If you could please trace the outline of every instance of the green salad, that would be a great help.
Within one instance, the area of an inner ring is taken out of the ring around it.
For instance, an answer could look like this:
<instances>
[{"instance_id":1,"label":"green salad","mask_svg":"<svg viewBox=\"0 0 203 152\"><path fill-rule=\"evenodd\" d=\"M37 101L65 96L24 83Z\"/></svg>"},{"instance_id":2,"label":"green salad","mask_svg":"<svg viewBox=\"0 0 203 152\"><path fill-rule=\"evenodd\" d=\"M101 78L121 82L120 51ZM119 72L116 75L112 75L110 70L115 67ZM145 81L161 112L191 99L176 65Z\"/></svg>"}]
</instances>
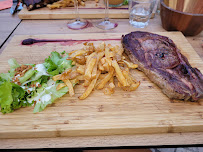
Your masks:
<instances>
[{"instance_id":1,"label":"green salad","mask_svg":"<svg viewBox=\"0 0 203 152\"><path fill-rule=\"evenodd\" d=\"M61 81L53 81L52 78L54 76L63 73L67 69L72 67L72 60L66 60L68 56L65 52L59 53L55 51L51 53L49 57L45 59L44 63L40 64L28 64L22 65L18 64L15 59L10 59L8 62L10 66L10 70L6 73L0 73L0 109L3 114L10 113L17 109L22 108L20 107L34 106L34 113L40 112L44 110L46 106L53 103L56 99L61 97L68 92L68 87L64 87L59 90L56 90L57 85L63 82Z\"/></svg>"}]
</instances>

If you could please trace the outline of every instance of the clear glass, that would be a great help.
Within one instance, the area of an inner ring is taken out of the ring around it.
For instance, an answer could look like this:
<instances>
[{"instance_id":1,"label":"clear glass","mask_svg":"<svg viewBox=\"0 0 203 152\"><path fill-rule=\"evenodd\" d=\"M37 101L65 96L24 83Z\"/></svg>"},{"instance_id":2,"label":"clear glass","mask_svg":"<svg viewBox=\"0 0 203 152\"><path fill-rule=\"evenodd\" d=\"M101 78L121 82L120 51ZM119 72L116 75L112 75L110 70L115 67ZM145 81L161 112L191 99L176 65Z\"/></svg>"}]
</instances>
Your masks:
<instances>
[{"instance_id":1,"label":"clear glass","mask_svg":"<svg viewBox=\"0 0 203 152\"><path fill-rule=\"evenodd\" d=\"M147 26L149 22L149 20L151 17L152 11L154 6L155 0L130 0L129 3L129 11L130 15L129 19L129 23L133 26L137 28L143 28Z\"/></svg>"},{"instance_id":2,"label":"clear glass","mask_svg":"<svg viewBox=\"0 0 203 152\"><path fill-rule=\"evenodd\" d=\"M104 0L105 4L105 18L96 22L95 21L95 26L99 28L104 30L108 30L116 28L118 25L115 21L111 20L109 20L109 0Z\"/></svg>"},{"instance_id":3,"label":"clear glass","mask_svg":"<svg viewBox=\"0 0 203 152\"><path fill-rule=\"evenodd\" d=\"M83 29L87 27L89 23L87 20L81 19L80 19L79 15L78 4L78 0L74 0L74 8L76 16L76 19L71 21L67 24L68 28L75 30L78 30Z\"/></svg>"}]
</instances>

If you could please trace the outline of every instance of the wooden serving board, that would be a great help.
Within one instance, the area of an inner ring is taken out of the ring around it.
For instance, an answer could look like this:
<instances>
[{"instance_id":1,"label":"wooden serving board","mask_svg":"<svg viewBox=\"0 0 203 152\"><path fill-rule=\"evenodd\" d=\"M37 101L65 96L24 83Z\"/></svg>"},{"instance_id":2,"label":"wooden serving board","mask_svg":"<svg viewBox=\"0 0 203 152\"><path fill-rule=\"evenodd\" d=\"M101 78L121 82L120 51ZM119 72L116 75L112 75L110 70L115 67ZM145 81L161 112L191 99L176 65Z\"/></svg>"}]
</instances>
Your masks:
<instances>
[{"instance_id":1,"label":"wooden serving board","mask_svg":"<svg viewBox=\"0 0 203 152\"><path fill-rule=\"evenodd\" d=\"M106 95L105 96L101 90L95 90L86 100L79 100L78 97L86 89L81 85L77 85L75 88L75 96L71 97L67 94L48 107L42 112L35 114L32 113L33 107L22 108L10 114L0 114L0 138L17 138L40 137L82 136L101 135L133 134L156 133L192 132L199 132L203 131L203 99L196 103L172 100L166 97L157 86L150 81L143 73L136 70L132 70L134 77L142 83L136 91L130 92L126 92L117 87L115 93L110 96ZM6 48L0 56L0 72L6 72L9 68L7 62L9 58L16 58L19 63L42 63L47 56L50 55L51 51L57 51L61 52L65 50L68 51L81 48L82 44L81 42L69 43L48 43L36 44L29 46L21 46L21 40L28 38L53 39L110 39L120 38L123 33L117 34L103 33L95 33L93 34L89 34L45 35L37 35L33 36L27 35L22 35L14 36ZM161 32L157 34L169 36L177 45L188 59L192 66L197 67L203 72L203 62L185 38L180 32ZM109 41L111 40L105 42L115 45L121 45L119 40ZM96 46L100 43L99 41L93 42Z\"/></svg>"},{"instance_id":2,"label":"wooden serving board","mask_svg":"<svg viewBox=\"0 0 203 152\"><path fill-rule=\"evenodd\" d=\"M19 18L24 19L73 19L76 17L75 14L74 7L70 7L57 9L50 10L49 8L45 7L43 8L38 9L30 11L29 11L25 8L24 8L18 13ZM105 12L103 0L100 0L96 5L95 1L87 1L85 2L86 6L79 6L79 13L81 18L104 18L104 14ZM129 18L128 4L123 6L115 8L109 8L109 17L112 18Z\"/></svg>"}]
</instances>

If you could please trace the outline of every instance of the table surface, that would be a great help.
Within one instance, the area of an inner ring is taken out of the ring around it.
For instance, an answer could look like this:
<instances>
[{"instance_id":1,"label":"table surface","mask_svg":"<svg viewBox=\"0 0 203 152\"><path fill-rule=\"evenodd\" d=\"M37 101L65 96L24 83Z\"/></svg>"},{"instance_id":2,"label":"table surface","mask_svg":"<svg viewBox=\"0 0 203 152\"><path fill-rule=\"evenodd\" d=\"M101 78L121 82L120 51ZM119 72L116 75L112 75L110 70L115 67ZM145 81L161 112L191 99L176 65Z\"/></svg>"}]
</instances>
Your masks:
<instances>
[{"instance_id":1,"label":"table surface","mask_svg":"<svg viewBox=\"0 0 203 152\"><path fill-rule=\"evenodd\" d=\"M186 145L203 144L203 132L193 132L191 133L176 133L154 134L148 134L126 135L102 136L96 136L74 137L43 138L17 139L0 139L0 149L20 149L43 148L61 148L96 147L135 146L141 146L164 145ZM150 20L149 26L143 29L138 29L130 26L127 19L116 19L118 26L115 30L105 31L95 28L93 25L96 20L89 20L91 24L88 28L79 31L73 30L68 29L66 25L68 21L66 20L20 20L16 14L13 18L9 13L9 9L6 10L0 11L0 22L1 20L0 29L0 53L2 52L14 35L27 35L50 34L70 34L93 33L124 33L139 30L153 32L165 32L161 25L160 15L156 15L155 18ZM186 37L188 41L203 60L203 32L198 35L191 37Z\"/></svg>"}]
</instances>

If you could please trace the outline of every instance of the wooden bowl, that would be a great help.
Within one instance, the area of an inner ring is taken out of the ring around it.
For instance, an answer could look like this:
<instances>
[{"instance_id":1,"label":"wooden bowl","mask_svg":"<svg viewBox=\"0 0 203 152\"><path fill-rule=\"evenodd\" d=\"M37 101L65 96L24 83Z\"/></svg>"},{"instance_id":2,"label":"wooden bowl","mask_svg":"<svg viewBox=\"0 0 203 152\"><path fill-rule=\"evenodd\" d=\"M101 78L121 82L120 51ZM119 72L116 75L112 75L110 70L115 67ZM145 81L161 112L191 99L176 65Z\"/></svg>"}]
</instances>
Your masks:
<instances>
[{"instance_id":1,"label":"wooden bowl","mask_svg":"<svg viewBox=\"0 0 203 152\"><path fill-rule=\"evenodd\" d=\"M162 24L163 28L168 31L172 31L176 30L180 31L186 36L193 36L199 34L203 29L203 0L162 0L160 1L161 5L161 12L160 12Z\"/></svg>"}]
</instances>

